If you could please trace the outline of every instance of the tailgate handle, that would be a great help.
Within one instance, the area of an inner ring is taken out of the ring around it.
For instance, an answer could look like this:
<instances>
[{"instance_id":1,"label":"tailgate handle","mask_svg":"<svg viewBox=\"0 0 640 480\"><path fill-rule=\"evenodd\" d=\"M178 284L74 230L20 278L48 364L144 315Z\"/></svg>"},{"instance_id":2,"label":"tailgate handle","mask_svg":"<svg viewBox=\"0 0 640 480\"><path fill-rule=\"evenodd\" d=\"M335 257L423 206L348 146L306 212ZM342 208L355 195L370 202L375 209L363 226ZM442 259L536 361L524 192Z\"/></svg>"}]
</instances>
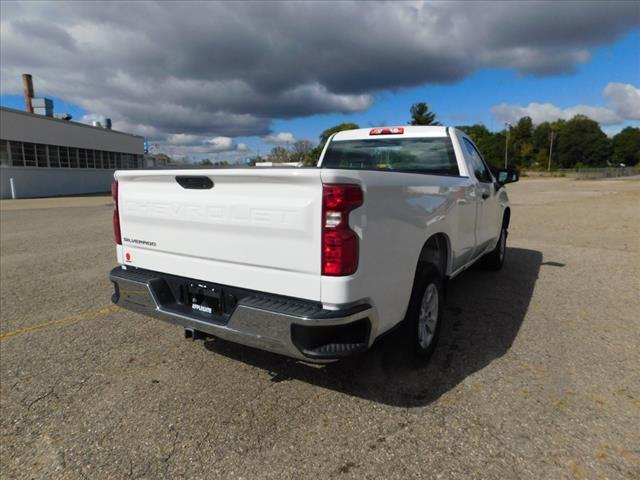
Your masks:
<instances>
[{"instance_id":1,"label":"tailgate handle","mask_svg":"<svg viewBox=\"0 0 640 480\"><path fill-rule=\"evenodd\" d=\"M205 176L176 176L175 179L183 188L188 189L211 189L214 185L213 181L209 178Z\"/></svg>"}]
</instances>

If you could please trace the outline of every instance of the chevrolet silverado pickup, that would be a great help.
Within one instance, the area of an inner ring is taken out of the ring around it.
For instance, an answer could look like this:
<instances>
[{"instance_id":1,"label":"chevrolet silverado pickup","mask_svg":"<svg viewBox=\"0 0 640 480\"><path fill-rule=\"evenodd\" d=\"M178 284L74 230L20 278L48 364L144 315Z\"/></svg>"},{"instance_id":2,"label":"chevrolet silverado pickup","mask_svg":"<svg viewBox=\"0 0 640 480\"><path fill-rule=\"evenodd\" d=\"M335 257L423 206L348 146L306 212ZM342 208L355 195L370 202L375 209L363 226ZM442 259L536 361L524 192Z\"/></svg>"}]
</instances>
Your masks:
<instances>
[{"instance_id":1,"label":"chevrolet silverado pickup","mask_svg":"<svg viewBox=\"0 0 640 480\"><path fill-rule=\"evenodd\" d=\"M182 326L186 335L196 339L211 336L311 362L332 361L367 350L380 336L398 327L410 346L404 353L425 360L433 353L442 323L445 283L481 259L484 266L497 271L504 263L511 210L504 184L518 180L517 171L506 169L493 173L470 138L455 128L436 126L404 126L341 131L327 141L316 168L255 168L116 171L112 191L114 202L113 221L118 265L109 274L115 288L112 301L125 308Z\"/></svg>"}]
</instances>

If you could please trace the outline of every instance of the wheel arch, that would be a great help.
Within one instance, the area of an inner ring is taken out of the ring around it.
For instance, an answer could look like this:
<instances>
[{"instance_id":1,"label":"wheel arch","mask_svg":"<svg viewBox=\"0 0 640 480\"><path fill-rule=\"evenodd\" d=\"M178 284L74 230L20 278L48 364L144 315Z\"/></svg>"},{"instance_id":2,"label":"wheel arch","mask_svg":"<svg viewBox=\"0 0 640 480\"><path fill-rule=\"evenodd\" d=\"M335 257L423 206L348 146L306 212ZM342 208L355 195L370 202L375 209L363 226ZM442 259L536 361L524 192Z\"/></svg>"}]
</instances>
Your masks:
<instances>
[{"instance_id":1,"label":"wheel arch","mask_svg":"<svg viewBox=\"0 0 640 480\"><path fill-rule=\"evenodd\" d=\"M428 263L435 265L439 270L443 278L449 275L451 263L451 245L449 237L445 232L438 232L431 235L424 243L418 259L418 265Z\"/></svg>"},{"instance_id":2,"label":"wheel arch","mask_svg":"<svg viewBox=\"0 0 640 480\"><path fill-rule=\"evenodd\" d=\"M510 207L506 207L504 212L503 215L503 222L502 224L505 229L508 229L510 222L511 211Z\"/></svg>"}]
</instances>

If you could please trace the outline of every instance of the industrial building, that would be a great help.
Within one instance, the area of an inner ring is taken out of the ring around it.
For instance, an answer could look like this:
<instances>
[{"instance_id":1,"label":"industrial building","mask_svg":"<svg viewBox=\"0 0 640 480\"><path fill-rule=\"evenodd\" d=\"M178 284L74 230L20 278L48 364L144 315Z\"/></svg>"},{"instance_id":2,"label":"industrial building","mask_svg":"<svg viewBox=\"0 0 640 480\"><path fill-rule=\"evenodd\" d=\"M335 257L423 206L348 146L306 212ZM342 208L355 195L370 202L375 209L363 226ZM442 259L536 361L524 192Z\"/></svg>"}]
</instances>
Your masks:
<instances>
[{"instance_id":1,"label":"industrial building","mask_svg":"<svg viewBox=\"0 0 640 480\"><path fill-rule=\"evenodd\" d=\"M24 76L26 112L0 106L0 198L19 198L40 197L108 192L116 169L143 168L144 141L143 137L120 132L97 125L93 126L70 121L70 116L65 114L54 117L53 103L50 99L33 97L33 89L30 76ZM111 127L109 120L105 125Z\"/></svg>"}]
</instances>

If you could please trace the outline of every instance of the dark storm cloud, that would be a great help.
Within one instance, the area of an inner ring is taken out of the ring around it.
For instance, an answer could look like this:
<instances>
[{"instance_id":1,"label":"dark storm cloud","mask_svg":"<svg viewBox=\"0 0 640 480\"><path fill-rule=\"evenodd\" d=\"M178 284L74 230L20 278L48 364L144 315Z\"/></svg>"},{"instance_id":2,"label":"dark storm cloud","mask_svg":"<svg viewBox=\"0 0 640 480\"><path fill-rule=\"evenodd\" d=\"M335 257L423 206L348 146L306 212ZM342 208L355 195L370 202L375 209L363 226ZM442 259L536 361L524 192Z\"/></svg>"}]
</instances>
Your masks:
<instances>
[{"instance_id":1,"label":"dark storm cloud","mask_svg":"<svg viewBox=\"0 0 640 480\"><path fill-rule=\"evenodd\" d=\"M634 2L456 3L269 2L187 3L108 2L95 3L3 3L1 20L2 92L20 92L19 74L27 70L35 75L36 89L78 104L92 112L113 117L122 126L161 140L174 133L216 136L266 135L272 118L291 118L321 113L362 111L371 106L375 92L432 83L452 83L484 67L512 68L523 74L550 75L569 72L589 58L586 48L611 41L640 23L639 7Z\"/></svg>"},{"instance_id":2,"label":"dark storm cloud","mask_svg":"<svg viewBox=\"0 0 640 480\"><path fill-rule=\"evenodd\" d=\"M72 36L66 31L53 23L37 20L33 21L27 20L16 20L12 25L16 33L25 39L41 39L50 44L69 51L75 50L76 45Z\"/></svg>"}]
</instances>

